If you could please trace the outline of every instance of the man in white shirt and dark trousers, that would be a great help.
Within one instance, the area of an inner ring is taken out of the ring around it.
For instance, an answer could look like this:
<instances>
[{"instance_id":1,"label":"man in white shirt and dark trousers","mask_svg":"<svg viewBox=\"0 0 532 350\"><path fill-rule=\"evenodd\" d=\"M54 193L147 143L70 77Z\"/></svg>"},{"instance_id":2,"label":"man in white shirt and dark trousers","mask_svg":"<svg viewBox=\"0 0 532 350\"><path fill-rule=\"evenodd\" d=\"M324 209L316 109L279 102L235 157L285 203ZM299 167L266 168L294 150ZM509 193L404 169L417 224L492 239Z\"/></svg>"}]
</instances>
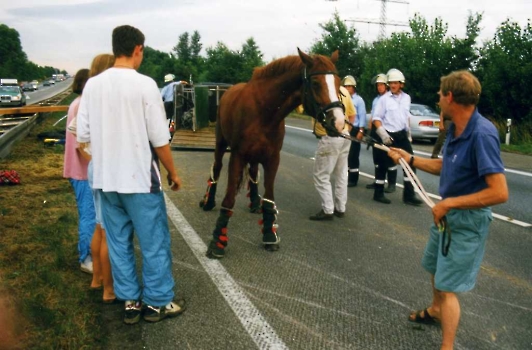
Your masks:
<instances>
[{"instance_id":1,"label":"man in white shirt and dark trousers","mask_svg":"<svg viewBox=\"0 0 532 350\"><path fill-rule=\"evenodd\" d=\"M88 80L83 92L77 117L77 141L83 146L90 142L93 165L93 189L100 192L103 218L106 229L109 254L113 272L115 293L118 299L125 301L124 324L134 324L140 321L141 313L148 322L157 322L166 317L177 316L185 310L185 300L174 300L174 281L172 271L172 256L170 248L170 238L164 197L161 185L159 160L168 172L166 179L172 190L177 191L182 184L174 165L169 145L169 131L160 92L154 80L137 72L143 58L144 36L138 29L124 24L114 29L112 36L113 53L116 59L113 67ZM142 261L142 284L138 281L133 242L134 232L138 239Z\"/></svg>"},{"instance_id":2,"label":"man in white shirt and dark trousers","mask_svg":"<svg viewBox=\"0 0 532 350\"><path fill-rule=\"evenodd\" d=\"M405 82L405 78L402 72L397 69L390 69L387 73L387 79L390 91L385 93L378 101L372 120L377 136L377 140L389 147L400 148L413 155L413 150L409 139L410 129L409 124L411 99L409 95L402 91ZM386 152L379 150L375 150L378 167L376 167L375 181L374 200L386 204L391 204L390 200L384 196L384 186L387 169L393 165ZM404 182L403 201L405 204L417 206L421 205L422 201L416 197L413 186L409 179L404 174Z\"/></svg>"}]
</instances>

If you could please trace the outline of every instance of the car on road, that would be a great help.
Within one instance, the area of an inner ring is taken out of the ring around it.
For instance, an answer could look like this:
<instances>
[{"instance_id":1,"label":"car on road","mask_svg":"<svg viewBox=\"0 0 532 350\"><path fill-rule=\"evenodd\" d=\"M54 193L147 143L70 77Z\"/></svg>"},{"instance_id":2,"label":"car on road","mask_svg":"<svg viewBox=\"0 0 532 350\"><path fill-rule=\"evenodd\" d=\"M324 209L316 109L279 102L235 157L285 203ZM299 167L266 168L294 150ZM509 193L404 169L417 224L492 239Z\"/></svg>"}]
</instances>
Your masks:
<instances>
[{"instance_id":1,"label":"car on road","mask_svg":"<svg viewBox=\"0 0 532 350\"><path fill-rule=\"evenodd\" d=\"M0 85L0 107L15 107L22 106L26 105L26 96L24 92L21 87L16 84L14 85Z\"/></svg>"},{"instance_id":2,"label":"car on road","mask_svg":"<svg viewBox=\"0 0 532 350\"><path fill-rule=\"evenodd\" d=\"M43 82L43 86L48 86L55 85L55 81L51 80L46 80Z\"/></svg>"},{"instance_id":3,"label":"car on road","mask_svg":"<svg viewBox=\"0 0 532 350\"><path fill-rule=\"evenodd\" d=\"M34 91L38 89L38 86L36 84L30 83L25 83L24 85L23 83L22 90L25 91Z\"/></svg>"},{"instance_id":4,"label":"car on road","mask_svg":"<svg viewBox=\"0 0 532 350\"><path fill-rule=\"evenodd\" d=\"M427 105L412 103L410 109L410 125L411 135L413 140L428 140L435 142L438 136L440 119L439 114L433 109Z\"/></svg>"}]
</instances>

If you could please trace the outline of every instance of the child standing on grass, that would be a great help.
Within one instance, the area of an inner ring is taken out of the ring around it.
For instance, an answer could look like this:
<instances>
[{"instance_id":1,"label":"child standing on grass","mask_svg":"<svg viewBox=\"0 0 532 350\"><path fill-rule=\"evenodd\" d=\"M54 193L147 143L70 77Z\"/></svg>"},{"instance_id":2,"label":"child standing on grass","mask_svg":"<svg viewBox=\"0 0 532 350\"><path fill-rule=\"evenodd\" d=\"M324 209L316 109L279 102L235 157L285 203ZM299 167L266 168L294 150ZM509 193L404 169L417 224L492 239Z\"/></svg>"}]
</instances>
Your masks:
<instances>
[{"instance_id":1,"label":"child standing on grass","mask_svg":"<svg viewBox=\"0 0 532 350\"><path fill-rule=\"evenodd\" d=\"M112 303L116 301L116 297L114 292L113 281L106 237L104 223L103 225L100 193L92 189L96 213L96 226L91 243L91 249L93 253L93 278L91 284L91 289L99 289L103 286L103 303ZM94 77L114 65L115 61L114 55L110 54L100 54L95 57L92 62L89 74L89 78ZM88 178L91 189L93 188L92 179L92 161L90 161L88 168ZM84 153L87 159L91 160L91 154Z\"/></svg>"},{"instance_id":2,"label":"child standing on grass","mask_svg":"<svg viewBox=\"0 0 532 350\"><path fill-rule=\"evenodd\" d=\"M80 146L77 142L74 134L66 132L65 148L63 177L68 179L72 186L75 194L79 218L78 229L79 239L78 243L79 259L81 271L91 274L93 273L93 266L90 248L92 238L96 223L94 202L91 189L90 189L87 176L88 160L83 157L80 151ZM89 69L81 69L76 73L72 87L73 92L79 95L70 105L68 111L67 126L74 119L77 114L78 109L81 98L81 94L89 75Z\"/></svg>"}]
</instances>

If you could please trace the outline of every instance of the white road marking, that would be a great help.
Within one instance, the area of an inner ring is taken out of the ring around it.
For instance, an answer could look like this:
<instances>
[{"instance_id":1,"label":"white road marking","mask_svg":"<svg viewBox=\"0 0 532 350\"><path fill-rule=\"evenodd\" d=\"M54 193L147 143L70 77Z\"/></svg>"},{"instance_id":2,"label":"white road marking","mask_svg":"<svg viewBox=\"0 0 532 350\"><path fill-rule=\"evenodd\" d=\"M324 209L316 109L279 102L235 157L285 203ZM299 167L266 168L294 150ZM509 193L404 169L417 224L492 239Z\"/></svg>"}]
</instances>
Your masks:
<instances>
[{"instance_id":1,"label":"white road marking","mask_svg":"<svg viewBox=\"0 0 532 350\"><path fill-rule=\"evenodd\" d=\"M198 260L238 318L259 349L270 349L275 350L288 348L264 318L247 297L244 292L225 269L219 261L207 258L205 254L207 247L179 210L176 207L166 194L165 196L168 216L182 236Z\"/></svg>"}]
</instances>

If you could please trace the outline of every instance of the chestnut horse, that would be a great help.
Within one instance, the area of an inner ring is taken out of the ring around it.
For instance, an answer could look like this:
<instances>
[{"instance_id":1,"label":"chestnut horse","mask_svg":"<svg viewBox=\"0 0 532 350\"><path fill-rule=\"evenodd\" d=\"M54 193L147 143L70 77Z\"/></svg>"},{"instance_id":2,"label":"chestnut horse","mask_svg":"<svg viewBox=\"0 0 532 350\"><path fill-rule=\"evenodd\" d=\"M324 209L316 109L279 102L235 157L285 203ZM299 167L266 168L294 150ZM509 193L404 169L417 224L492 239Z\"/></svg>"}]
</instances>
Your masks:
<instances>
[{"instance_id":1,"label":"chestnut horse","mask_svg":"<svg viewBox=\"0 0 532 350\"><path fill-rule=\"evenodd\" d=\"M231 154L229 164L227 189L207 253L210 258L223 258L228 241L227 227L235 202L235 197L243 181L245 169L248 173L248 182L251 212L263 212L263 244L267 250L274 251L278 249L280 240L277 234L276 216L278 212L274 200L274 183L280 160L280 153L285 133L284 118L299 105L303 104L306 112L323 124L330 135L336 135L343 130L345 119L342 105L338 98L340 81L334 64L338 58L338 51L334 52L330 58L320 55L309 56L298 49L299 54L278 59L263 67L255 68L250 82L237 84L228 89L221 98L218 110L216 128L216 144L213 163L206 193L199 205L206 211L215 207L215 196L217 183L222 167L222 158L229 145ZM265 191L262 199L258 194L259 163L263 166Z\"/></svg>"}]
</instances>

